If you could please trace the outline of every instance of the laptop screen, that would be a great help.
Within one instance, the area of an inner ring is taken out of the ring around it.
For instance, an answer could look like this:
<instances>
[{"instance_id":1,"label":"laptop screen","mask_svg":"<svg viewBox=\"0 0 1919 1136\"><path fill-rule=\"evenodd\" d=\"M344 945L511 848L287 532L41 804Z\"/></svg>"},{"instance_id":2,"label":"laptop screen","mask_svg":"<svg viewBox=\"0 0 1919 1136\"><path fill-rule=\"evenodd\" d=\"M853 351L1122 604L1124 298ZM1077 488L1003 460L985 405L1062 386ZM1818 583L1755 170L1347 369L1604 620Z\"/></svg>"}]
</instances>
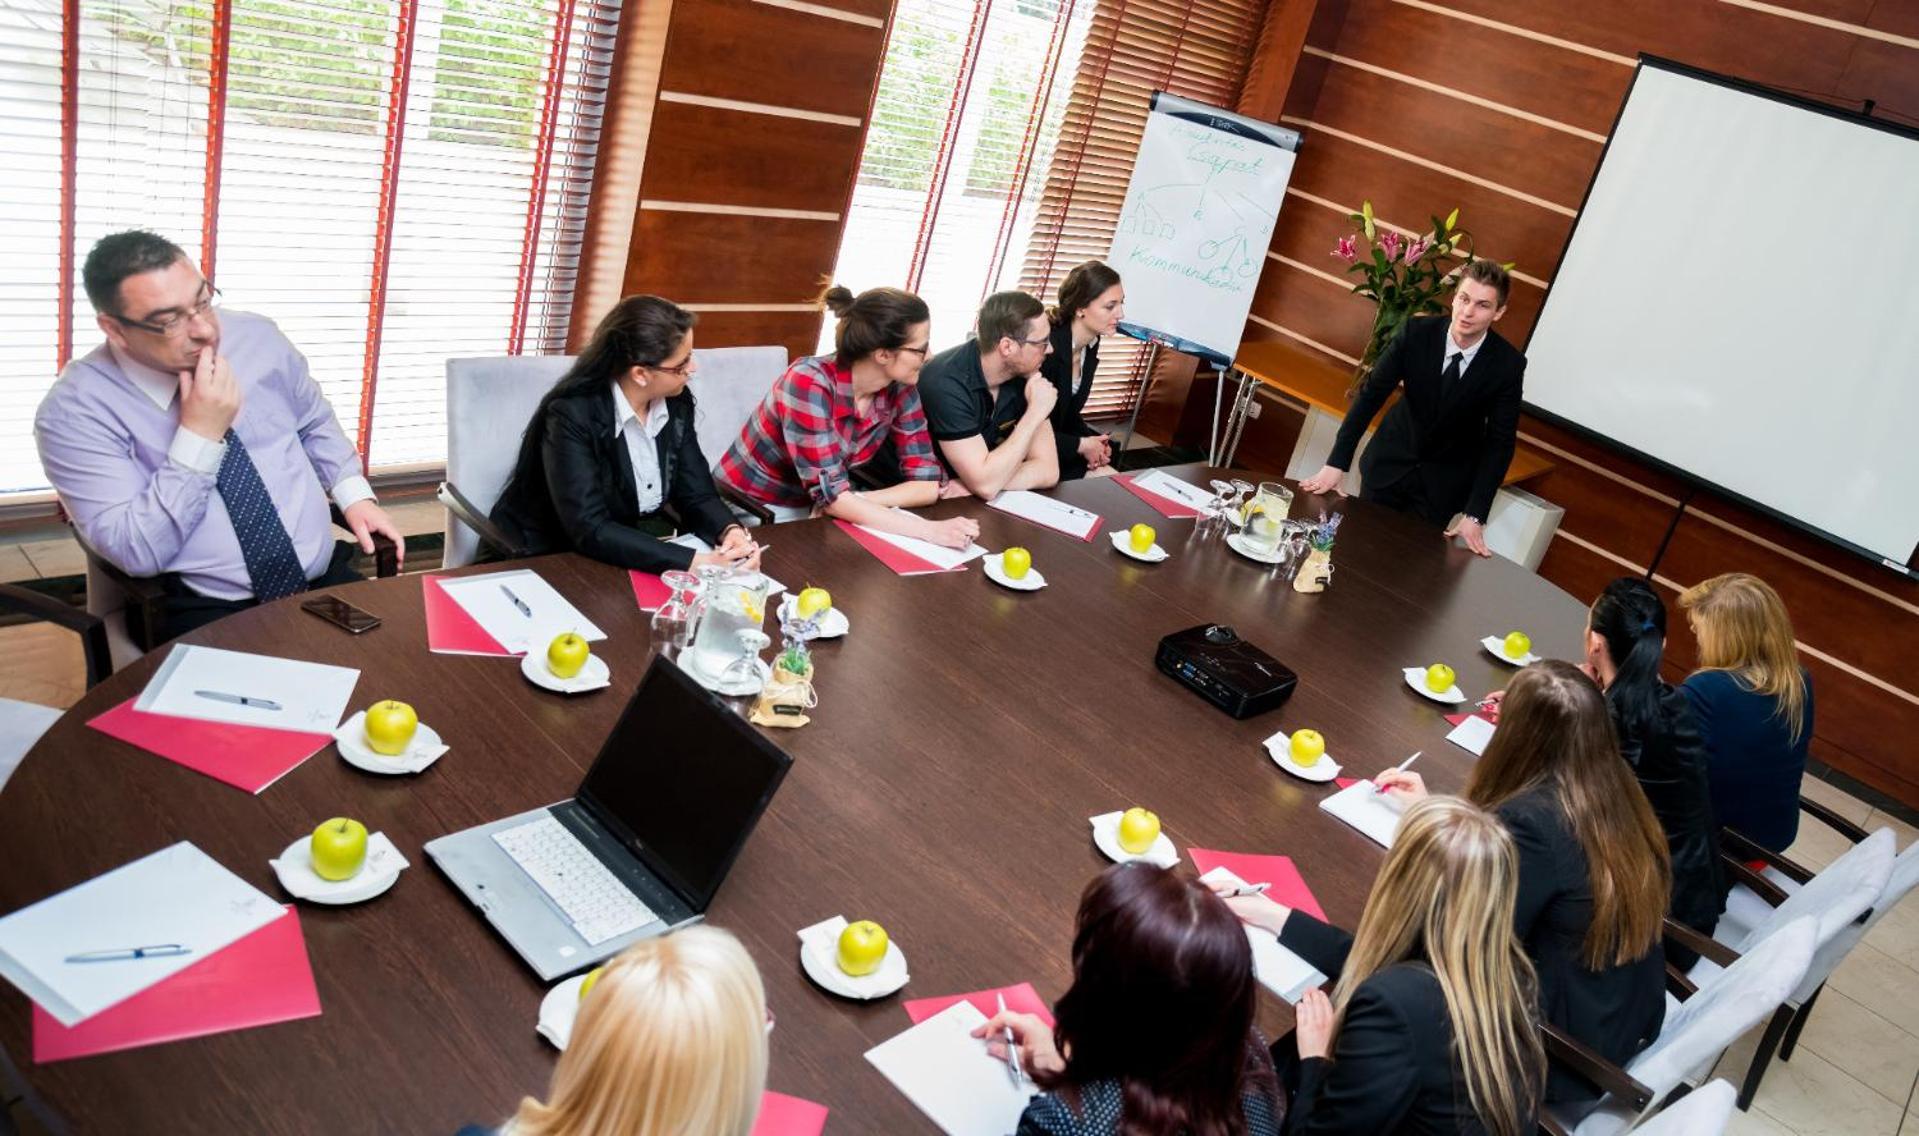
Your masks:
<instances>
[{"instance_id":1,"label":"laptop screen","mask_svg":"<svg viewBox=\"0 0 1919 1136\"><path fill-rule=\"evenodd\" d=\"M793 760L754 727L670 662L657 655L578 792L577 798L658 877L699 911L706 909Z\"/></svg>"}]
</instances>

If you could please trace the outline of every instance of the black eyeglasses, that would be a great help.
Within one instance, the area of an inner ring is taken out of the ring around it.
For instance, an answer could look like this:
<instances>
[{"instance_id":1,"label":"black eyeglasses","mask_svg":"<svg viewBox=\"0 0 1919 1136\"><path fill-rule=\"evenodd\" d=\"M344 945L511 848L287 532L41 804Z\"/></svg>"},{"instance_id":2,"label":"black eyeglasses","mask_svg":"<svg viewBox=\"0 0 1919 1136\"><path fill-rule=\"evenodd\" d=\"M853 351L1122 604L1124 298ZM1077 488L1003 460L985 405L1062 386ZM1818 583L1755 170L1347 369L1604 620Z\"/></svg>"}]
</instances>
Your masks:
<instances>
[{"instance_id":1,"label":"black eyeglasses","mask_svg":"<svg viewBox=\"0 0 1919 1136\"><path fill-rule=\"evenodd\" d=\"M1015 343L1023 347L1036 346L1042 344L1050 343L1050 335L1041 337L1034 339L1025 339L1014 337L1007 337L1013 339Z\"/></svg>"},{"instance_id":2,"label":"black eyeglasses","mask_svg":"<svg viewBox=\"0 0 1919 1136\"><path fill-rule=\"evenodd\" d=\"M165 337L171 337L182 331L192 319L206 315L220 304L221 296L220 290L209 285L203 285L203 294L195 304L184 312L178 312L158 319L130 320L113 313L105 313L112 319L124 326L142 330Z\"/></svg>"},{"instance_id":3,"label":"black eyeglasses","mask_svg":"<svg viewBox=\"0 0 1919 1136\"><path fill-rule=\"evenodd\" d=\"M928 347L902 346L894 349L899 352L913 353L923 359L928 355L929 351Z\"/></svg>"},{"instance_id":4,"label":"black eyeglasses","mask_svg":"<svg viewBox=\"0 0 1919 1136\"><path fill-rule=\"evenodd\" d=\"M693 358L690 354L687 359L680 364L672 366L658 365L641 365L647 370L677 375L683 378L687 377L693 365Z\"/></svg>"}]
</instances>

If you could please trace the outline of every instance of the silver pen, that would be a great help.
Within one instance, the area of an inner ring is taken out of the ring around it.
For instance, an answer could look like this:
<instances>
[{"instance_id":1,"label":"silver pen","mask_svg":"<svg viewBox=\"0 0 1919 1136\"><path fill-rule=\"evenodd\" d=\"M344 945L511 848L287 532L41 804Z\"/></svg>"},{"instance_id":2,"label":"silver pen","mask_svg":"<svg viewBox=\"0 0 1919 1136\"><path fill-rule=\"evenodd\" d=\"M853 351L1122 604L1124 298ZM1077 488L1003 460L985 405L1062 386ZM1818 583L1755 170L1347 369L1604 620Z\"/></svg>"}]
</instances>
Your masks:
<instances>
[{"instance_id":1,"label":"silver pen","mask_svg":"<svg viewBox=\"0 0 1919 1136\"><path fill-rule=\"evenodd\" d=\"M282 704L272 700L210 690L197 690L193 693L199 697L230 704L272 711L283 710Z\"/></svg>"},{"instance_id":2,"label":"silver pen","mask_svg":"<svg viewBox=\"0 0 1919 1136\"><path fill-rule=\"evenodd\" d=\"M147 946L93 951L67 956L65 961L72 963L83 963L130 960L161 957L175 957L191 953L190 948L177 944L161 944Z\"/></svg>"},{"instance_id":3,"label":"silver pen","mask_svg":"<svg viewBox=\"0 0 1919 1136\"><path fill-rule=\"evenodd\" d=\"M1417 751L1395 767L1396 770L1402 772L1408 769L1418 757L1422 755L1423 751ZM1386 792L1386 788L1376 786L1375 793L1378 794Z\"/></svg>"},{"instance_id":4,"label":"silver pen","mask_svg":"<svg viewBox=\"0 0 1919 1136\"><path fill-rule=\"evenodd\" d=\"M1010 1025L1002 1026L1002 1034L1007 1050L1005 1057L1010 1081L1016 1089L1024 1084L1024 1074L1020 1065L1018 1048ZM998 993L997 998L998 1011L1002 1016L1008 1012L1003 993Z\"/></svg>"},{"instance_id":5,"label":"silver pen","mask_svg":"<svg viewBox=\"0 0 1919 1136\"><path fill-rule=\"evenodd\" d=\"M532 614L531 608L504 584L500 584L500 588L504 595L512 602L515 607L524 617L531 618Z\"/></svg>"},{"instance_id":6,"label":"silver pen","mask_svg":"<svg viewBox=\"0 0 1919 1136\"><path fill-rule=\"evenodd\" d=\"M1242 884L1234 886L1231 890L1219 893L1223 898L1231 898L1252 895L1263 894L1269 889L1270 884L1265 882L1254 884Z\"/></svg>"}]
</instances>

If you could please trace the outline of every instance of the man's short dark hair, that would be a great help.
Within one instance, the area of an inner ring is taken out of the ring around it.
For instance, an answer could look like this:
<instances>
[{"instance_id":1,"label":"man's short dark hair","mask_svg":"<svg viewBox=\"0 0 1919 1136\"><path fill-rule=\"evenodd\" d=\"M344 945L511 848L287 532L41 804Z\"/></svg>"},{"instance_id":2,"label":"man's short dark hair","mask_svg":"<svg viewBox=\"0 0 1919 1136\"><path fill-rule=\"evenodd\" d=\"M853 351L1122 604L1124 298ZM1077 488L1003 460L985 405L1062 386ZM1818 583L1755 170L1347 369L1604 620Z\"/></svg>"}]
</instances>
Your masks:
<instances>
[{"instance_id":1,"label":"man's short dark hair","mask_svg":"<svg viewBox=\"0 0 1919 1136\"><path fill-rule=\"evenodd\" d=\"M1499 308L1504 308L1507 304L1510 289L1510 276L1507 270L1496 262L1484 259L1475 259L1466 265L1460 277L1460 281L1471 280L1496 289Z\"/></svg>"},{"instance_id":2,"label":"man's short dark hair","mask_svg":"<svg viewBox=\"0 0 1919 1136\"><path fill-rule=\"evenodd\" d=\"M1024 339L1027 323L1045 314L1045 307L1038 299L1027 293L1019 291L1003 291L988 296L979 310L977 328L977 340L982 353L992 353L1002 338Z\"/></svg>"},{"instance_id":3,"label":"man's short dark hair","mask_svg":"<svg viewBox=\"0 0 1919 1136\"><path fill-rule=\"evenodd\" d=\"M120 316L119 297L120 284L128 277L165 268L187 257L181 248L158 234L147 230L136 229L114 233L97 242L87 256L82 272L83 285L90 301L96 311Z\"/></svg>"}]
</instances>

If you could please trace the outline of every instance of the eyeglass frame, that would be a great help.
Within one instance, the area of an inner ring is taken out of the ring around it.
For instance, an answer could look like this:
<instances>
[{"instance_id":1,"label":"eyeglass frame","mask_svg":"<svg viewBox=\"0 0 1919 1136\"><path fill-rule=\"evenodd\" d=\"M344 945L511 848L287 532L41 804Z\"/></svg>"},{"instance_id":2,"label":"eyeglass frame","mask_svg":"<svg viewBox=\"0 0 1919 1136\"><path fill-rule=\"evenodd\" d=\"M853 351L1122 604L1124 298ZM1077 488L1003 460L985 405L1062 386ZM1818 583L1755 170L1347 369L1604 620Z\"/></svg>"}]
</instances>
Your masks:
<instances>
[{"instance_id":1,"label":"eyeglass frame","mask_svg":"<svg viewBox=\"0 0 1919 1136\"><path fill-rule=\"evenodd\" d=\"M689 377L690 371L694 364L694 357L690 352L687 359L680 364L673 366L666 366L658 364L636 364L645 370L671 374L684 378Z\"/></svg>"},{"instance_id":2,"label":"eyeglass frame","mask_svg":"<svg viewBox=\"0 0 1919 1136\"><path fill-rule=\"evenodd\" d=\"M223 295L220 289L203 280L204 298L197 300L190 308L163 324L150 320L132 320L113 312L102 313L123 326L140 330L166 338L172 338L189 324L193 319L206 315L219 305Z\"/></svg>"}]
</instances>

